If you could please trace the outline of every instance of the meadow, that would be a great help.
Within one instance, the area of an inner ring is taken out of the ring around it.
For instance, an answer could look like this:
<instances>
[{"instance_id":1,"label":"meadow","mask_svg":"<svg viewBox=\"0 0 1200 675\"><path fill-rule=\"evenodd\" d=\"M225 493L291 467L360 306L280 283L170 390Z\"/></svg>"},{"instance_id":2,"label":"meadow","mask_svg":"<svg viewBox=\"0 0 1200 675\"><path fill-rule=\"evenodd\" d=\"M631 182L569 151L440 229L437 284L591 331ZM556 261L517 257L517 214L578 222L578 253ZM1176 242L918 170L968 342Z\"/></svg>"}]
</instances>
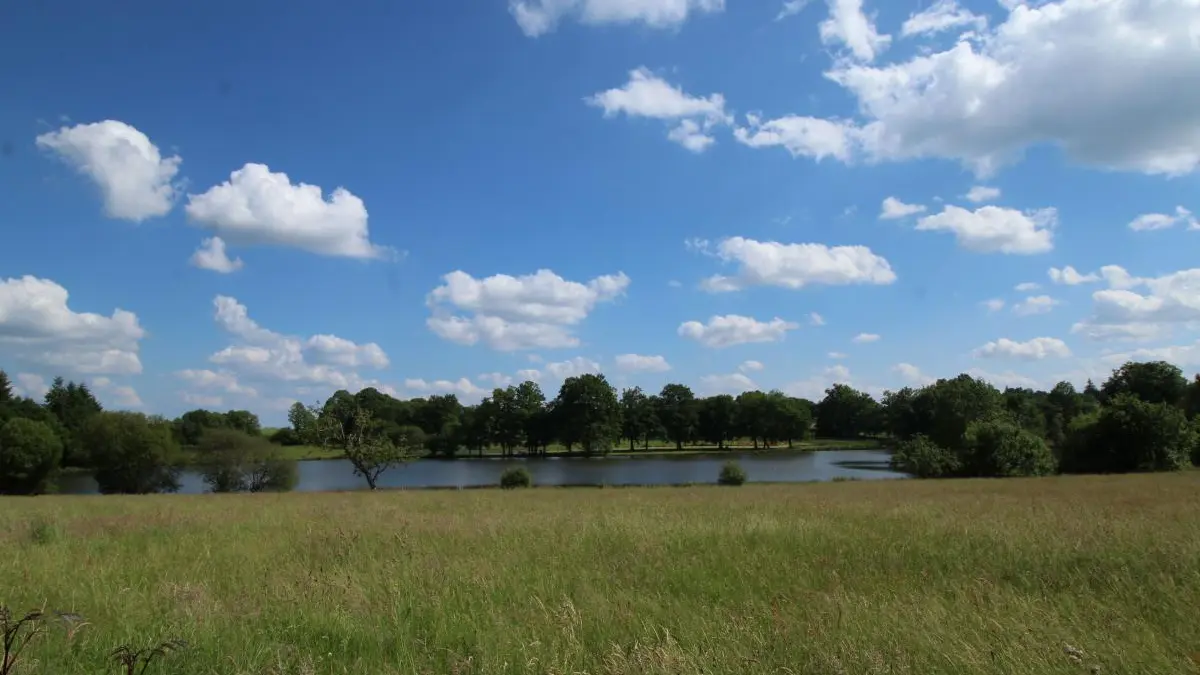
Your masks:
<instances>
[{"instance_id":1,"label":"meadow","mask_svg":"<svg viewBox=\"0 0 1200 675\"><path fill-rule=\"evenodd\" d=\"M118 673L107 657L114 647L180 638L190 645L147 671L176 674L473 673L617 674L868 673L1152 674L1195 673L1200 640L1200 471L1166 474L994 480L892 481L722 487L435 491L181 496L0 498L0 602L18 610L42 607L79 613L89 621L69 640L60 630L31 645L20 673Z\"/></svg>"}]
</instances>

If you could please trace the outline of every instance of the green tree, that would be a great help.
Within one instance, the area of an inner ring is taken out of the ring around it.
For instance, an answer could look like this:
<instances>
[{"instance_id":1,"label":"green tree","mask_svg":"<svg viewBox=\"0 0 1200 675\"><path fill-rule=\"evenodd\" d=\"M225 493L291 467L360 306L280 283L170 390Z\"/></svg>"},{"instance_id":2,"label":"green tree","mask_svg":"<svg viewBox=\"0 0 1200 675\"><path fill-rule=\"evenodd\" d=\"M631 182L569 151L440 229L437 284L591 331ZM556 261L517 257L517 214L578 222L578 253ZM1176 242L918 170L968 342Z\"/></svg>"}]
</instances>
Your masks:
<instances>
[{"instance_id":1,"label":"green tree","mask_svg":"<svg viewBox=\"0 0 1200 675\"><path fill-rule=\"evenodd\" d=\"M966 431L972 422L989 419L1004 413L1003 396L995 387L983 380L963 374L951 379L942 379L922 389L915 403L919 419L928 425L916 430L927 436L934 444L957 452L962 448Z\"/></svg>"},{"instance_id":2,"label":"green tree","mask_svg":"<svg viewBox=\"0 0 1200 675\"><path fill-rule=\"evenodd\" d=\"M371 490L377 489L379 477L387 470L417 458L421 452L423 438L418 437L413 427L405 427L410 432L402 434L395 440L384 434L370 412L358 407L356 402L351 399L347 402L343 396L336 400L332 396L322 412L312 411L318 422L314 426L314 443L324 448L339 450L354 468L354 472L365 480Z\"/></svg>"},{"instance_id":3,"label":"green tree","mask_svg":"<svg viewBox=\"0 0 1200 675\"><path fill-rule=\"evenodd\" d=\"M1061 458L1061 469L1068 473L1121 473L1177 470L1189 465L1196 438L1192 427L1181 409L1167 402L1151 403L1130 393L1122 393L1111 399L1095 414L1076 418L1068 435Z\"/></svg>"},{"instance_id":4,"label":"green tree","mask_svg":"<svg viewBox=\"0 0 1200 675\"><path fill-rule=\"evenodd\" d=\"M973 422L969 425L965 435L961 466L963 475L985 477L1040 476L1055 473L1056 465L1052 452L1041 437L1011 421L999 418Z\"/></svg>"},{"instance_id":5,"label":"green tree","mask_svg":"<svg viewBox=\"0 0 1200 675\"><path fill-rule=\"evenodd\" d=\"M13 418L0 425L0 494L41 494L48 491L60 467L63 452L61 440L52 428L45 423L23 418Z\"/></svg>"},{"instance_id":6,"label":"green tree","mask_svg":"<svg viewBox=\"0 0 1200 675\"><path fill-rule=\"evenodd\" d=\"M259 436L262 434L260 422L258 416L249 411L243 410L231 410L224 414L224 426L244 433L251 436Z\"/></svg>"},{"instance_id":7,"label":"green tree","mask_svg":"<svg viewBox=\"0 0 1200 675\"><path fill-rule=\"evenodd\" d=\"M769 436L776 441L786 441L790 449L796 440L804 440L810 436L813 423L812 404L806 400L787 396L783 392L775 390L768 393L766 397Z\"/></svg>"},{"instance_id":8,"label":"green tree","mask_svg":"<svg viewBox=\"0 0 1200 675\"><path fill-rule=\"evenodd\" d=\"M9 377L5 371L0 370L0 409L8 404L9 404L14 397L13 390Z\"/></svg>"},{"instance_id":9,"label":"green tree","mask_svg":"<svg viewBox=\"0 0 1200 675\"><path fill-rule=\"evenodd\" d=\"M140 413L124 412L104 412L90 417L82 433L84 444L89 450L91 467L102 494L142 494L160 492L173 492L178 490L181 459L180 449L169 424L155 421Z\"/></svg>"},{"instance_id":10,"label":"green tree","mask_svg":"<svg viewBox=\"0 0 1200 675\"><path fill-rule=\"evenodd\" d=\"M1152 362L1127 362L1115 371L1101 387L1102 400L1109 401L1123 394L1128 394L1148 403L1164 403L1172 405L1181 405L1184 401L1188 385L1187 381L1178 367L1163 361Z\"/></svg>"},{"instance_id":11,"label":"green tree","mask_svg":"<svg viewBox=\"0 0 1200 675\"><path fill-rule=\"evenodd\" d=\"M816 406L817 433L821 436L833 438L852 438L875 432L881 424L882 413L878 403L868 393L857 390L845 384L835 384L826 391L826 395Z\"/></svg>"},{"instance_id":12,"label":"green tree","mask_svg":"<svg viewBox=\"0 0 1200 675\"><path fill-rule=\"evenodd\" d=\"M227 427L227 418L225 414L202 409L197 409L183 413L174 423L175 437L180 444L186 447L198 446L205 431L211 429L217 429Z\"/></svg>"},{"instance_id":13,"label":"green tree","mask_svg":"<svg viewBox=\"0 0 1200 675\"><path fill-rule=\"evenodd\" d=\"M622 390L620 401L622 416L622 436L628 440L630 452L635 450L635 444L647 436L648 428L653 422L651 418L654 414L649 402L649 398L639 386Z\"/></svg>"},{"instance_id":14,"label":"green tree","mask_svg":"<svg viewBox=\"0 0 1200 675\"><path fill-rule=\"evenodd\" d=\"M603 375L586 374L569 378L562 384L554 405L560 435L564 443L580 445L586 454L607 453L619 437L621 430L621 410L616 392Z\"/></svg>"},{"instance_id":15,"label":"green tree","mask_svg":"<svg viewBox=\"0 0 1200 675\"><path fill-rule=\"evenodd\" d=\"M771 419L770 404L765 393L759 391L750 391L739 394L735 401L735 420L738 434L750 438L754 448L758 449L760 440L769 448L770 427Z\"/></svg>"},{"instance_id":16,"label":"green tree","mask_svg":"<svg viewBox=\"0 0 1200 675\"><path fill-rule=\"evenodd\" d=\"M734 439L737 426L735 399L730 395L722 394L705 398L698 401L698 433L701 439L708 443L716 445L720 449L724 449L726 442Z\"/></svg>"},{"instance_id":17,"label":"green tree","mask_svg":"<svg viewBox=\"0 0 1200 675\"><path fill-rule=\"evenodd\" d=\"M959 475L962 469L961 461L954 451L940 446L923 434L918 433L900 442L893 453L890 464L894 470L910 474L918 478L938 478Z\"/></svg>"},{"instance_id":18,"label":"green tree","mask_svg":"<svg viewBox=\"0 0 1200 675\"><path fill-rule=\"evenodd\" d=\"M213 492L245 492L286 491L294 488L297 480L297 463L283 460L277 448L260 435L251 435L239 430L229 429L211 429L204 434L197 449L201 471L205 481Z\"/></svg>"},{"instance_id":19,"label":"green tree","mask_svg":"<svg viewBox=\"0 0 1200 675\"><path fill-rule=\"evenodd\" d=\"M520 422L520 432L527 451L531 454L536 454L547 446L551 440L546 428L547 424L545 413L546 399L539 385L527 379L514 389L514 400L518 417Z\"/></svg>"},{"instance_id":20,"label":"green tree","mask_svg":"<svg viewBox=\"0 0 1200 675\"><path fill-rule=\"evenodd\" d=\"M288 419L289 423L296 436L300 438L304 438L311 435L312 430L316 420L311 410L301 402L297 401L289 408Z\"/></svg>"},{"instance_id":21,"label":"green tree","mask_svg":"<svg viewBox=\"0 0 1200 675\"><path fill-rule=\"evenodd\" d=\"M63 464L69 466L82 466L86 464L87 451L81 440L81 433L88 420L102 411L101 406L85 383L65 382L62 377L56 377L44 398L44 407L57 419L65 433L62 438L63 448Z\"/></svg>"},{"instance_id":22,"label":"green tree","mask_svg":"<svg viewBox=\"0 0 1200 675\"><path fill-rule=\"evenodd\" d=\"M664 386L657 397L657 416L669 441L675 443L677 449L682 449L682 444L691 439L698 425L698 413L697 404L694 394L690 388L681 384L671 383Z\"/></svg>"}]
</instances>

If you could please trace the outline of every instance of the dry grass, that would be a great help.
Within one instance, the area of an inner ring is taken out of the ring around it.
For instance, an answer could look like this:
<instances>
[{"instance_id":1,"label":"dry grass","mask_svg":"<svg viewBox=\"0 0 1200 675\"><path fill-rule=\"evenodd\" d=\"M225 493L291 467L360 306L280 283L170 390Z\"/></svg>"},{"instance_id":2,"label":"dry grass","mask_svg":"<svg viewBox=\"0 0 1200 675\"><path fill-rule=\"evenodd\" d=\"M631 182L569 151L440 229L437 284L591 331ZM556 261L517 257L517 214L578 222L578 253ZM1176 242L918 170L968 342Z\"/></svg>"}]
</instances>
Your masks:
<instances>
[{"instance_id":1,"label":"dry grass","mask_svg":"<svg viewBox=\"0 0 1200 675\"><path fill-rule=\"evenodd\" d=\"M54 635L29 649L40 673L113 673L105 658L117 644L145 645L171 638L186 639L192 648L170 656L151 673L344 673L544 673L548 674L859 673L930 675L940 673L1085 674L1090 672L1159 675L1200 672L1189 656L1200 651L1200 471L1177 475L943 482L893 481L782 486L560 490L0 499L0 602L19 610L41 606L82 613L90 622L67 647Z\"/></svg>"}]
</instances>

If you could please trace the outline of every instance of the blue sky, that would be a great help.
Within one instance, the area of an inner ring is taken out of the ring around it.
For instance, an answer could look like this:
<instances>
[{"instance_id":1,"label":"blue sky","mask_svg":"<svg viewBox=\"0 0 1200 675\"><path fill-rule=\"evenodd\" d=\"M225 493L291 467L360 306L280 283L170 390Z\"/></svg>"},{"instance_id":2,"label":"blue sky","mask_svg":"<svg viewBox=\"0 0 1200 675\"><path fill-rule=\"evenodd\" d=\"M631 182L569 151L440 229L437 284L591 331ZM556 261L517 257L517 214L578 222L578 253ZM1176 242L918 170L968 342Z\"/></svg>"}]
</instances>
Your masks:
<instances>
[{"instance_id":1,"label":"blue sky","mask_svg":"<svg viewBox=\"0 0 1200 675\"><path fill-rule=\"evenodd\" d=\"M173 415L192 407L249 408L276 422L291 401L322 399L337 388L378 387L405 397L452 391L472 403L495 385L535 375L551 395L566 375L599 368L620 386L685 382L704 394L776 387L812 398L837 380L875 392L970 370L1002 386L1100 379L1124 358L1168 358L1187 368L1199 364L1200 269L1193 269L1200 156L1200 2L1193 0L1061 0L1057 2L744 2L733 0L488 0L483 2L291 4L285 14L267 5L45 2L14 5L0 30L5 105L0 110L0 224L0 365L35 396L55 373L92 383L105 404Z\"/></svg>"}]
</instances>

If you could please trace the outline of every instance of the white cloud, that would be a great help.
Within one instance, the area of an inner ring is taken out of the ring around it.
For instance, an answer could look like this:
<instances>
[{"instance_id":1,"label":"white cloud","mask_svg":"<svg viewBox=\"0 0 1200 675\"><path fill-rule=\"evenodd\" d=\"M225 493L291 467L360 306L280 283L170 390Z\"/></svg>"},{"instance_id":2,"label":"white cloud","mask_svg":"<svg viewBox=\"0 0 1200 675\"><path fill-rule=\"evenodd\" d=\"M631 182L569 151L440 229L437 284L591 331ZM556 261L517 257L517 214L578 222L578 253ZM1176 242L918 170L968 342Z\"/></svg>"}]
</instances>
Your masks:
<instances>
[{"instance_id":1,"label":"white cloud","mask_svg":"<svg viewBox=\"0 0 1200 675\"><path fill-rule=\"evenodd\" d=\"M238 380L236 374L226 371L217 372L209 369L186 369L174 373L178 377L197 389L209 390L214 389L227 393L253 397L257 397L257 391L253 388L242 385Z\"/></svg>"},{"instance_id":2,"label":"white cloud","mask_svg":"<svg viewBox=\"0 0 1200 675\"><path fill-rule=\"evenodd\" d=\"M828 352L827 357L831 359L843 359L848 358L848 355L842 352L832 351L833 352Z\"/></svg>"},{"instance_id":3,"label":"white cloud","mask_svg":"<svg viewBox=\"0 0 1200 675\"><path fill-rule=\"evenodd\" d=\"M145 334L135 314L118 308L109 316L86 312L77 313L68 306L68 291L54 281L28 276L0 280L0 353L11 354L17 361L75 373L98 374L134 374L143 371L139 356L139 343Z\"/></svg>"},{"instance_id":4,"label":"white cloud","mask_svg":"<svg viewBox=\"0 0 1200 675\"><path fill-rule=\"evenodd\" d=\"M988 310L990 312L997 312L1004 308L1005 304L1005 300L997 298L987 300L982 303Z\"/></svg>"},{"instance_id":5,"label":"white cloud","mask_svg":"<svg viewBox=\"0 0 1200 675\"><path fill-rule=\"evenodd\" d=\"M1167 337L1178 328L1193 330L1200 327L1200 268L1183 270L1155 278L1135 278L1118 266L1106 266L1100 269L1111 288L1093 292L1093 314L1072 327L1072 331L1097 340L1119 339L1146 340ZM1130 289L1145 286L1145 291L1140 293Z\"/></svg>"},{"instance_id":6,"label":"white cloud","mask_svg":"<svg viewBox=\"0 0 1200 675\"><path fill-rule=\"evenodd\" d=\"M37 136L36 142L39 147L54 152L72 167L92 180L100 190L106 214L111 217L137 222L167 214L173 208L178 189L174 182L181 160L178 156L163 158L159 150L143 132L121 121L105 120L100 122L66 127Z\"/></svg>"},{"instance_id":7,"label":"white cloud","mask_svg":"<svg viewBox=\"0 0 1200 675\"><path fill-rule=\"evenodd\" d=\"M98 397L106 408L140 408L144 405L138 393L131 385L119 385L112 383L106 379L102 378L104 382L94 382Z\"/></svg>"},{"instance_id":8,"label":"white cloud","mask_svg":"<svg viewBox=\"0 0 1200 675\"><path fill-rule=\"evenodd\" d=\"M809 285L890 284L897 279L887 260L875 254L866 246L828 246L816 243L786 244L775 242L761 242L741 237L731 237L720 242L714 255L726 262L737 262L739 266L736 277L716 275L705 280L701 287L711 292L733 291L752 286L774 286L792 289L799 289Z\"/></svg>"},{"instance_id":9,"label":"white cloud","mask_svg":"<svg viewBox=\"0 0 1200 675\"><path fill-rule=\"evenodd\" d=\"M683 24L692 13L716 13L724 10L724 0L509 0L509 10L525 35L529 37L535 37L554 31L563 19L573 18L587 25L641 23L651 28L662 29L675 28Z\"/></svg>"},{"instance_id":10,"label":"white cloud","mask_svg":"<svg viewBox=\"0 0 1200 675\"><path fill-rule=\"evenodd\" d=\"M793 16L801 12L812 0L786 0L782 5L780 10L774 20L779 21L790 16Z\"/></svg>"},{"instance_id":11,"label":"white cloud","mask_svg":"<svg viewBox=\"0 0 1200 675\"><path fill-rule=\"evenodd\" d=\"M785 384L781 389L789 395L814 401L818 401L824 398L826 390L834 384L846 384L854 387L849 369L842 365L835 365L823 369L820 374L801 380Z\"/></svg>"},{"instance_id":12,"label":"white cloud","mask_svg":"<svg viewBox=\"0 0 1200 675\"><path fill-rule=\"evenodd\" d=\"M249 317L247 308L232 297L219 295L214 298L215 322L236 339L234 343L211 355L209 361L221 367L221 373L235 374L238 379L251 379L266 382L318 385L355 392L367 387L374 387L382 391L391 391L390 387L375 380L363 379L353 367L383 368L389 361L378 344L370 343L361 345L333 335L314 335L308 339L280 334L262 327ZM198 378L208 377L204 375L193 375Z\"/></svg>"},{"instance_id":13,"label":"white cloud","mask_svg":"<svg viewBox=\"0 0 1200 675\"><path fill-rule=\"evenodd\" d=\"M491 392L477 385L466 377L455 380L441 380L427 381L423 379L405 379L403 388L422 395L438 395L453 394L464 402L476 403Z\"/></svg>"},{"instance_id":14,"label":"white cloud","mask_svg":"<svg viewBox=\"0 0 1200 675\"><path fill-rule=\"evenodd\" d=\"M915 228L920 231L945 231L953 233L959 245L966 250L982 253L1033 254L1048 252L1054 247L1052 230L1057 224L1057 211L1052 208L1042 209L1025 213L1017 210L993 206L984 206L972 211L948 204L941 213L922 217Z\"/></svg>"},{"instance_id":15,"label":"white cloud","mask_svg":"<svg viewBox=\"0 0 1200 675\"><path fill-rule=\"evenodd\" d=\"M559 362L552 362L545 364L544 370L550 377L561 380L585 374L595 374L601 372L601 367L598 362L582 357L574 357L574 358Z\"/></svg>"},{"instance_id":16,"label":"white cloud","mask_svg":"<svg viewBox=\"0 0 1200 675\"><path fill-rule=\"evenodd\" d=\"M921 371L917 366L907 363L898 363L891 369L895 372L899 374L905 383L917 386L923 386L931 383L935 380Z\"/></svg>"},{"instance_id":17,"label":"white cloud","mask_svg":"<svg viewBox=\"0 0 1200 675\"><path fill-rule=\"evenodd\" d=\"M851 161L857 130L848 122L793 115L765 121L755 114L747 114L747 127L735 127L734 132L735 139L744 145L754 148L783 147L794 157L808 157L818 161L829 157L845 162Z\"/></svg>"},{"instance_id":18,"label":"white cloud","mask_svg":"<svg viewBox=\"0 0 1200 675\"><path fill-rule=\"evenodd\" d=\"M1061 269L1055 268L1049 268L1048 275L1054 284L1076 285L1098 281L1100 277L1094 273L1082 274L1069 265Z\"/></svg>"},{"instance_id":19,"label":"white cloud","mask_svg":"<svg viewBox=\"0 0 1200 675\"><path fill-rule=\"evenodd\" d=\"M210 409L220 408L224 406L224 399L220 396L203 394L199 394L191 392L180 392L180 397L186 404L195 406L199 408Z\"/></svg>"},{"instance_id":20,"label":"white cloud","mask_svg":"<svg viewBox=\"0 0 1200 675\"><path fill-rule=\"evenodd\" d=\"M624 372L665 372L672 368L662 355L640 355L631 353L618 355L613 359L618 369Z\"/></svg>"},{"instance_id":21,"label":"white cloud","mask_svg":"<svg viewBox=\"0 0 1200 675\"><path fill-rule=\"evenodd\" d=\"M1200 229L1200 221L1187 209L1181 206L1177 206L1173 214L1152 213L1140 215L1128 224L1129 229L1136 231L1144 231L1166 229L1185 223L1189 229Z\"/></svg>"},{"instance_id":22,"label":"white cloud","mask_svg":"<svg viewBox=\"0 0 1200 675\"><path fill-rule=\"evenodd\" d=\"M825 320L819 313L814 312L809 314L809 323L814 326L822 326L826 324Z\"/></svg>"},{"instance_id":23,"label":"white cloud","mask_svg":"<svg viewBox=\"0 0 1200 675\"><path fill-rule=\"evenodd\" d=\"M711 132L715 126L731 123L732 119L726 112L724 97L718 93L703 97L693 97L654 74L647 68L641 67L630 71L628 81L625 85L598 93L584 99L587 104L602 109L605 117L612 117L623 113L630 117L646 117L677 123L669 133L667 138L694 152L702 152L714 142Z\"/></svg>"},{"instance_id":24,"label":"white cloud","mask_svg":"<svg viewBox=\"0 0 1200 675\"><path fill-rule=\"evenodd\" d=\"M755 360L747 360L739 365L738 370L744 373L762 371L764 368L764 364Z\"/></svg>"},{"instance_id":25,"label":"white cloud","mask_svg":"<svg viewBox=\"0 0 1200 675\"><path fill-rule=\"evenodd\" d=\"M864 123L858 136L867 157L874 161L935 157L960 160L983 176L1018 159L1027 147L1048 143L1060 147L1074 162L1111 169L1173 175L1189 173L1200 163L1200 88L1184 84L1200 80L1196 0L1061 0L1057 2L1009 3L1005 22L972 38L963 38L943 52L920 51L908 60L876 67L839 59L826 75L856 98ZM876 52L865 39L857 52L865 63ZM859 0L839 0L838 4L857 7Z\"/></svg>"},{"instance_id":26,"label":"white cloud","mask_svg":"<svg viewBox=\"0 0 1200 675\"><path fill-rule=\"evenodd\" d=\"M689 321L679 325L678 334L683 337L694 340L709 347L720 348L749 343L776 342L783 340L787 332L800 328L798 323L786 321L777 317L768 322L762 322L750 317L730 314L722 316L712 316L706 325L697 321Z\"/></svg>"},{"instance_id":27,"label":"white cloud","mask_svg":"<svg viewBox=\"0 0 1200 675\"><path fill-rule=\"evenodd\" d=\"M192 265L202 269L206 269L225 274L231 273L243 267L243 262L240 258L230 259L227 254L224 241L219 237L211 237L203 240L189 261Z\"/></svg>"},{"instance_id":28,"label":"white cloud","mask_svg":"<svg viewBox=\"0 0 1200 675\"><path fill-rule=\"evenodd\" d=\"M541 372L537 369L523 369L516 371L517 378L523 381L531 381L538 382L542 377Z\"/></svg>"},{"instance_id":29,"label":"white cloud","mask_svg":"<svg viewBox=\"0 0 1200 675\"><path fill-rule=\"evenodd\" d=\"M1038 389L1043 388L1044 384L1033 378L1011 371L1006 371L999 374L976 368L967 370L967 375L986 381L999 388L1004 388L1008 387Z\"/></svg>"},{"instance_id":30,"label":"white cloud","mask_svg":"<svg viewBox=\"0 0 1200 675\"><path fill-rule=\"evenodd\" d=\"M612 301L623 294L631 282L624 273L596 277L585 284L564 279L547 268L533 274L517 277L501 274L479 280L460 270L443 275L443 284L429 293L427 303L434 313L427 321L428 328L444 339L468 346L481 342L496 350L507 351L536 348L559 348L576 346L580 341L571 330L586 318L598 303ZM467 312L467 316L453 314L454 311Z\"/></svg>"},{"instance_id":31,"label":"white cloud","mask_svg":"<svg viewBox=\"0 0 1200 675\"><path fill-rule=\"evenodd\" d=\"M860 333L853 338L852 342L860 344L876 342L881 339L881 336L877 334L865 333Z\"/></svg>"},{"instance_id":32,"label":"white cloud","mask_svg":"<svg viewBox=\"0 0 1200 675\"><path fill-rule=\"evenodd\" d=\"M272 245L292 247L320 255L366 259L387 257L393 252L370 242L367 210L362 200L341 186L333 190L327 202L321 187L304 183L292 184L286 173L272 171L264 164L248 163L232 173L229 180L198 195L189 194L185 212L191 221L212 230L227 242L236 245Z\"/></svg>"},{"instance_id":33,"label":"white cloud","mask_svg":"<svg viewBox=\"0 0 1200 675\"><path fill-rule=\"evenodd\" d=\"M1033 282L1023 282L1018 284L1013 289L1018 292L1028 292L1040 289L1040 284Z\"/></svg>"},{"instance_id":34,"label":"white cloud","mask_svg":"<svg viewBox=\"0 0 1200 675\"><path fill-rule=\"evenodd\" d=\"M845 47L853 58L862 62L870 62L880 53L887 49L891 41L891 37L877 32L873 18L866 15L862 8L863 0L827 0L829 7L829 17L820 23L819 31L822 42L827 45L840 45Z\"/></svg>"},{"instance_id":35,"label":"white cloud","mask_svg":"<svg viewBox=\"0 0 1200 675\"><path fill-rule=\"evenodd\" d=\"M50 387L45 378L41 375L30 373L17 373L14 378L13 391L15 395L34 399L39 401L43 400Z\"/></svg>"},{"instance_id":36,"label":"white cloud","mask_svg":"<svg viewBox=\"0 0 1200 675\"><path fill-rule=\"evenodd\" d=\"M1067 358L1071 356L1071 351L1061 339L1047 337L1037 337L1024 342L1020 342L1005 338L989 342L973 351L973 355L978 358L1004 358L1033 361L1049 358Z\"/></svg>"},{"instance_id":37,"label":"white cloud","mask_svg":"<svg viewBox=\"0 0 1200 675\"><path fill-rule=\"evenodd\" d=\"M883 200L879 217L881 219L898 219L925 212L927 208L923 205L915 204L907 204L894 197L890 196Z\"/></svg>"},{"instance_id":38,"label":"white cloud","mask_svg":"<svg viewBox=\"0 0 1200 675\"><path fill-rule=\"evenodd\" d=\"M912 14L903 24L901 30L902 37L910 37L916 35L933 34L960 27L971 26L980 30L986 28L987 22L986 17L973 14L968 10L959 6L954 0L936 0L933 4L920 12Z\"/></svg>"},{"instance_id":39,"label":"white cloud","mask_svg":"<svg viewBox=\"0 0 1200 675\"><path fill-rule=\"evenodd\" d=\"M758 388L754 381L743 373L705 375L700 378L699 387L701 395L710 395L725 394L736 395L748 391L754 391Z\"/></svg>"},{"instance_id":40,"label":"white cloud","mask_svg":"<svg viewBox=\"0 0 1200 675\"><path fill-rule=\"evenodd\" d=\"M975 185L963 197L973 203L982 203L996 200L1001 194L1001 190L998 188L980 185Z\"/></svg>"},{"instance_id":41,"label":"white cloud","mask_svg":"<svg viewBox=\"0 0 1200 675\"><path fill-rule=\"evenodd\" d=\"M1038 296L1030 296L1012 306L1012 311L1019 316L1025 316L1049 313L1060 302L1047 295L1040 295Z\"/></svg>"},{"instance_id":42,"label":"white cloud","mask_svg":"<svg viewBox=\"0 0 1200 675\"><path fill-rule=\"evenodd\" d=\"M1187 345L1173 345L1154 348L1145 348L1123 353L1115 353L1104 356L1102 360L1112 366L1117 367L1126 362L1131 361L1143 362L1148 361L1166 361L1182 368L1200 366L1200 341Z\"/></svg>"}]
</instances>

